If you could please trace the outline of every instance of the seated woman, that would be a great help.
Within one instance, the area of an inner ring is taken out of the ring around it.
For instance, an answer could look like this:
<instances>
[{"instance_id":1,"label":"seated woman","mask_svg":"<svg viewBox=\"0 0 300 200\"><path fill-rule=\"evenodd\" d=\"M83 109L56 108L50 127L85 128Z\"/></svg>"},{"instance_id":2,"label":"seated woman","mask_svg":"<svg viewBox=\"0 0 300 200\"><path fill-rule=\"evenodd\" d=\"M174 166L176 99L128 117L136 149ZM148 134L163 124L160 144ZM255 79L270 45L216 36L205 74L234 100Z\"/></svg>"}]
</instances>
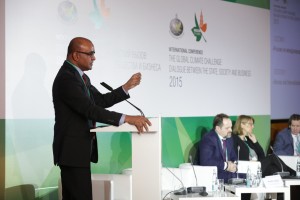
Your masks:
<instances>
[{"instance_id":1,"label":"seated woman","mask_svg":"<svg viewBox=\"0 0 300 200\"><path fill-rule=\"evenodd\" d=\"M257 140L256 137L253 132L254 124L255 121L253 117L245 115L240 115L237 120L234 126L232 135L234 148L236 152L236 155L238 155L238 160L252 161L257 161L257 160L261 161L265 156L264 152L261 146ZM251 196L251 194L243 194L242 197L243 200L250 200Z\"/></svg>"},{"instance_id":2,"label":"seated woman","mask_svg":"<svg viewBox=\"0 0 300 200\"><path fill-rule=\"evenodd\" d=\"M245 115L240 115L237 120L234 126L233 131L234 134L232 135L234 143L234 148L236 151L236 155L239 155L239 160L246 160L246 161L250 160L261 161L265 156L263 149L257 140L256 137L253 132L254 124L255 121L253 117ZM238 153L238 145L240 149Z\"/></svg>"},{"instance_id":3,"label":"seated woman","mask_svg":"<svg viewBox=\"0 0 300 200\"><path fill-rule=\"evenodd\" d=\"M261 146L257 140L253 132L255 119L253 117L245 115L240 115L237 120L234 126L232 135L234 148L236 152L236 155L240 155L239 156L238 160L249 160L249 161L253 160L257 160L261 162L261 168L263 177L270 175L272 175L277 172L284 171L289 171L291 175L295 175L295 171L287 166L281 159L274 154L271 154L266 156Z\"/></svg>"}]
</instances>

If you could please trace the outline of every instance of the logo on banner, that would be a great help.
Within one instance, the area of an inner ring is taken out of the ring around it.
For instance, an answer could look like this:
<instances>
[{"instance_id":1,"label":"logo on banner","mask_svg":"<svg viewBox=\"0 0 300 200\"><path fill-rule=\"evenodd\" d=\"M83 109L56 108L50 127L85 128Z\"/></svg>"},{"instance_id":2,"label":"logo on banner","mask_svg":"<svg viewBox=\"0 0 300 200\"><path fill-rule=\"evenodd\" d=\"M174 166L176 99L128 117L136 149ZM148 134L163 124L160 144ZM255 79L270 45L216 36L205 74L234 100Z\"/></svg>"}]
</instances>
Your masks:
<instances>
[{"instance_id":1,"label":"logo on banner","mask_svg":"<svg viewBox=\"0 0 300 200\"><path fill-rule=\"evenodd\" d=\"M175 17L175 18L171 20L170 25L170 32L173 37L178 38L182 37L183 33L183 27L184 29L182 21L179 19L178 18L177 13Z\"/></svg>"},{"instance_id":2,"label":"logo on banner","mask_svg":"<svg viewBox=\"0 0 300 200\"><path fill-rule=\"evenodd\" d=\"M62 20L67 23L73 23L78 20L77 19L78 17L76 5L71 2L67 1L64 1L60 3L58 7L58 13Z\"/></svg>"},{"instance_id":3,"label":"logo on banner","mask_svg":"<svg viewBox=\"0 0 300 200\"><path fill-rule=\"evenodd\" d=\"M93 23L96 29L100 29L103 24L105 19L109 17L110 13L110 9L106 6L105 1L106 0L91 0L93 4L93 9L89 14L89 18ZM70 23L75 23L78 19L78 13L76 5L69 0L64 0L59 4L58 9L58 13L62 20L67 23L72 24Z\"/></svg>"},{"instance_id":4,"label":"logo on banner","mask_svg":"<svg viewBox=\"0 0 300 200\"><path fill-rule=\"evenodd\" d=\"M205 38L203 33L205 33L207 29L207 23L204 23L204 19L203 17L202 10L200 16L199 22L201 23L198 23L197 17L195 13L195 28L194 26L191 30L195 37L197 42L201 41L202 38L205 42L207 42Z\"/></svg>"},{"instance_id":5,"label":"logo on banner","mask_svg":"<svg viewBox=\"0 0 300 200\"><path fill-rule=\"evenodd\" d=\"M110 9L106 6L105 0L98 0L98 4L97 5L96 0L93 0L93 5L94 9L89 15L92 22L93 22L96 29L100 29L104 23L105 19L109 17L110 13Z\"/></svg>"}]
</instances>

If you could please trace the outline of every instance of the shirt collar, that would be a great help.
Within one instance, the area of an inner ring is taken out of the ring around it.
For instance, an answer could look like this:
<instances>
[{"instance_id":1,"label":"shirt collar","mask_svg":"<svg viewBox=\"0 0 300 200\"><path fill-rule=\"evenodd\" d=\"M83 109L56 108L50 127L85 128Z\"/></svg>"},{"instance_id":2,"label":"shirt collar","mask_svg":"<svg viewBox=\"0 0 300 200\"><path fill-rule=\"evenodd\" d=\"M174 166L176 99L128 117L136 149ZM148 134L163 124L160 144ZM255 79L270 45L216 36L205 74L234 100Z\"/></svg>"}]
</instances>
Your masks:
<instances>
[{"instance_id":1,"label":"shirt collar","mask_svg":"<svg viewBox=\"0 0 300 200\"><path fill-rule=\"evenodd\" d=\"M69 61L67 59L66 62L67 62L77 70L81 77L82 77L82 76L84 73L81 69Z\"/></svg>"},{"instance_id":2,"label":"shirt collar","mask_svg":"<svg viewBox=\"0 0 300 200\"><path fill-rule=\"evenodd\" d=\"M221 141L224 140L225 140L227 139L221 136L217 133L218 136Z\"/></svg>"}]
</instances>

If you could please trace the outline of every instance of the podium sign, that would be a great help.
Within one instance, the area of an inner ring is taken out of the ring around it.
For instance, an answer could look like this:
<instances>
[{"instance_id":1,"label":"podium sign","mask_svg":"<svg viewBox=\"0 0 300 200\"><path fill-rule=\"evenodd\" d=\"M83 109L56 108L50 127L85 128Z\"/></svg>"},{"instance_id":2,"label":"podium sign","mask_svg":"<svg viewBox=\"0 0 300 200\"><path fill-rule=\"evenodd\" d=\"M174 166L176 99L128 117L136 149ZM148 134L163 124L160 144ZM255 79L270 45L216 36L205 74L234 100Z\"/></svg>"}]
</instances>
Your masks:
<instances>
[{"instance_id":1,"label":"podium sign","mask_svg":"<svg viewBox=\"0 0 300 200\"><path fill-rule=\"evenodd\" d=\"M91 130L91 132L103 133L112 132L132 132L132 190L133 200L156 200L161 199L161 117L148 119L152 122L152 126L149 126L149 131L139 134L135 126L130 125L126 123L118 127L114 126L101 127L97 128Z\"/></svg>"}]
</instances>

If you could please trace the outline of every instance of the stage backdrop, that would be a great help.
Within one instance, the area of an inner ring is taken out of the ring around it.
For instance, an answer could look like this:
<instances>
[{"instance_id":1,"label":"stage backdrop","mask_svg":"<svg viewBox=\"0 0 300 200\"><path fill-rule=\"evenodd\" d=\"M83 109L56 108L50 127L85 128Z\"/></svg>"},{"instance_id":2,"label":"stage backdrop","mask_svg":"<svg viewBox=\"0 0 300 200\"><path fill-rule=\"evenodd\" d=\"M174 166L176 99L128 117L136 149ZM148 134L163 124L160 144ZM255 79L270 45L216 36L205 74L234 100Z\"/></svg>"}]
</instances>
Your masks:
<instances>
[{"instance_id":1,"label":"stage backdrop","mask_svg":"<svg viewBox=\"0 0 300 200\"><path fill-rule=\"evenodd\" d=\"M6 145L6 187L23 184L35 184L38 196L50 196L52 190L56 190L59 173L59 168L53 165L52 148L54 117L51 89L54 78L66 56L68 43L73 37L82 36L91 39L95 45L96 57L92 71L87 72L95 86L102 92L107 91L98 84L103 81L115 88L126 82L132 74L138 72L142 73L142 83L130 92L132 102L142 109L146 116L153 117L162 116L163 145L162 149L163 165L173 167L188 161L189 154L194 157L197 143L205 132L211 129L213 116L222 112L231 116L234 121L239 114L246 114L254 116L256 120L255 133L266 150L270 133L270 58L269 1L243 1L245 4L213 0L193 0L137 1L91 0L82 2L77 0L28 1L6 0L5 4L6 78L5 94L6 108L5 121ZM131 168L131 135L127 133L106 133L99 135L99 163L91 166L93 173L119 173L125 168ZM140 114L132 107L125 102L109 109L130 114Z\"/></svg>"},{"instance_id":2,"label":"stage backdrop","mask_svg":"<svg viewBox=\"0 0 300 200\"><path fill-rule=\"evenodd\" d=\"M270 2L271 11L270 16L271 38L270 36L271 46L270 48L271 54L271 119L287 119L292 113L300 113L299 98L300 100L300 69L299 65L300 61L300 1L296 0L275 0Z\"/></svg>"}]
</instances>

